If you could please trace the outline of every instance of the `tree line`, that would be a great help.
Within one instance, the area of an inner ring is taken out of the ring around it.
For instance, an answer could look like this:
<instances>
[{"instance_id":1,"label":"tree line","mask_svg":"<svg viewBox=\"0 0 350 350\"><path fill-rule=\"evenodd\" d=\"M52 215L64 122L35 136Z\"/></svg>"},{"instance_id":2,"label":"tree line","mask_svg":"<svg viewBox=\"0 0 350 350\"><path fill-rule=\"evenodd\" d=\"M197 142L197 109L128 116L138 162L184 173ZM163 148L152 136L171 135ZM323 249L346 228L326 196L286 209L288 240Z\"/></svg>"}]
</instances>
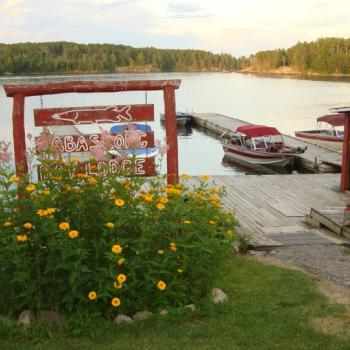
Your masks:
<instances>
[{"instance_id":1,"label":"tree line","mask_svg":"<svg viewBox=\"0 0 350 350\"><path fill-rule=\"evenodd\" d=\"M287 49L282 49L259 51L253 55L236 58L227 53L217 54L200 50L160 49L151 47L143 48L135 48L130 46L106 44L80 44L68 42L26 43L6 44L0 44L0 75L68 73L111 73L123 71L148 71L152 72L161 71L235 71L248 68L257 72L267 72L282 67L291 67L295 73L350 74L350 39L338 38L321 38L316 41L308 42L299 42L295 45Z\"/></svg>"},{"instance_id":2,"label":"tree line","mask_svg":"<svg viewBox=\"0 0 350 350\"><path fill-rule=\"evenodd\" d=\"M134 48L130 46L106 44L80 44L69 42L46 42L44 43L30 43L0 44L0 75L15 74L80 73L114 73L122 70L139 71L232 71L237 69L237 60L229 54L214 54L210 52L199 50L179 50L157 49L152 47L142 48Z\"/></svg>"},{"instance_id":3,"label":"tree line","mask_svg":"<svg viewBox=\"0 0 350 350\"><path fill-rule=\"evenodd\" d=\"M237 62L240 68L250 67L254 70L260 72L265 72L287 66L293 68L295 72L306 73L339 74L350 74L350 39L338 38L321 38L316 41L308 42L299 42L288 49L282 49L261 51L249 57L244 57Z\"/></svg>"}]
</instances>

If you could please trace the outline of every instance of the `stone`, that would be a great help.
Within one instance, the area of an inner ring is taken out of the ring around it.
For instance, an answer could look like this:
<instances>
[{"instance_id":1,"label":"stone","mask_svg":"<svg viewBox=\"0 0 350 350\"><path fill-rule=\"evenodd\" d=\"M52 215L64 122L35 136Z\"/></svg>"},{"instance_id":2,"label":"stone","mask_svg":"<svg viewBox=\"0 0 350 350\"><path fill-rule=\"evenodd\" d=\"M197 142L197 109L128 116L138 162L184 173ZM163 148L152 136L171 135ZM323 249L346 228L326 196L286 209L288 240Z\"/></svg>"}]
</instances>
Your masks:
<instances>
[{"instance_id":1,"label":"stone","mask_svg":"<svg viewBox=\"0 0 350 350\"><path fill-rule=\"evenodd\" d=\"M163 309L159 311L159 314L162 316L168 315L168 311L165 309Z\"/></svg>"},{"instance_id":2,"label":"stone","mask_svg":"<svg viewBox=\"0 0 350 350\"><path fill-rule=\"evenodd\" d=\"M38 318L39 322L45 323L46 324L50 327L52 327L56 326L61 329L63 329L65 321L65 317L63 315L53 311L48 310L45 310L41 311Z\"/></svg>"},{"instance_id":3,"label":"stone","mask_svg":"<svg viewBox=\"0 0 350 350\"><path fill-rule=\"evenodd\" d=\"M214 304L216 304L224 302L228 300L228 295L220 289L218 288L213 288L212 291L212 300Z\"/></svg>"},{"instance_id":4,"label":"stone","mask_svg":"<svg viewBox=\"0 0 350 350\"><path fill-rule=\"evenodd\" d=\"M153 315L153 313L145 310L145 311L136 312L133 316L133 320L136 321L140 321L145 320L149 318Z\"/></svg>"},{"instance_id":5,"label":"stone","mask_svg":"<svg viewBox=\"0 0 350 350\"><path fill-rule=\"evenodd\" d=\"M195 311L196 309L195 305L193 304L188 304L190 305L186 305L185 308L191 311Z\"/></svg>"},{"instance_id":6,"label":"stone","mask_svg":"<svg viewBox=\"0 0 350 350\"><path fill-rule=\"evenodd\" d=\"M17 323L19 325L23 325L21 326L27 327L31 325L35 320L35 318L31 310L26 310L22 311L18 318Z\"/></svg>"},{"instance_id":7,"label":"stone","mask_svg":"<svg viewBox=\"0 0 350 350\"><path fill-rule=\"evenodd\" d=\"M118 315L114 318L113 323L120 324L125 323L130 324L134 323L134 321L131 317L121 314Z\"/></svg>"}]
</instances>

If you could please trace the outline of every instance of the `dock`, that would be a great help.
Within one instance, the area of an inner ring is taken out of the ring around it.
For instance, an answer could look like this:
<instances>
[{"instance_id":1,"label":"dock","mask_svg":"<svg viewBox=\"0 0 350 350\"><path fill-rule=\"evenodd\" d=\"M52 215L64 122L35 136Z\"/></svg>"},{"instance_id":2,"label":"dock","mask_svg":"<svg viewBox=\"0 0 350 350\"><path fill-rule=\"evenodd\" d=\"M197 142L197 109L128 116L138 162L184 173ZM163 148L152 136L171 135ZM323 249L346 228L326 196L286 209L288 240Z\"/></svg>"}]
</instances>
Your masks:
<instances>
[{"instance_id":1,"label":"dock","mask_svg":"<svg viewBox=\"0 0 350 350\"><path fill-rule=\"evenodd\" d=\"M349 195L339 192L340 174L293 174L291 175L236 175L212 176L211 179L219 186L225 186L227 193L224 203L225 207L233 210L239 223L238 232L251 237L251 245L257 249L268 249L275 247L290 245L327 244L348 245L350 241L339 233L333 233L322 225L310 226L307 221L311 211L326 212L343 211L347 204Z\"/></svg>"},{"instance_id":2,"label":"dock","mask_svg":"<svg viewBox=\"0 0 350 350\"><path fill-rule=\"evenodd\" d=\"M304 153L297 156L295 162L296 165L309 171L316 173L330 173L341 172L342 154L338 152L300 140L288 135L283 135L286 145L303 148L307 146L307 149ZM242 125L252 124L245 121L227 116L214 113L191 113L194 124L209 130L220 136L233 130Z\"/></svg>"}]
</instances>

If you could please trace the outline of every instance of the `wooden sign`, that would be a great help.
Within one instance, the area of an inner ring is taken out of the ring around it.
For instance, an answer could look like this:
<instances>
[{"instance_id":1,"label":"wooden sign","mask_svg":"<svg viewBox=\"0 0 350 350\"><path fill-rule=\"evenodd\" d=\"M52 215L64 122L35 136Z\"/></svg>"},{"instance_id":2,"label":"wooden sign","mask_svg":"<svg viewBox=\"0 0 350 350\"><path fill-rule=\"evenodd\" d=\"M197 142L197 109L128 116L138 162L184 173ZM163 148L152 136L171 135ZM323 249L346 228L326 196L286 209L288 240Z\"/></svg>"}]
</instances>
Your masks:
<instances>
[{"instance_id":1,"label":"wooden sign","mask_svg":"<svg viewBox=\"0 0 350 350\"><path fill-rule=\"evenodd\" d=\"M58 108L38 109L34 109L34 118L35 126L66 125L78 125L96 123L115 123L145 121L150 121L154 120L154 105L150 104L145 105L125 105L103 106L81 107Z\"/></svg>"},{"instance_id":2,"label":"wooden sign","mask_svg":"<svg viewBox=\"0 0 350 350\"><path fill-rule=\"evenodd\" d=\"M100 142L101 138L101 134L89 134L85 135L76 135L54 136L52 143L53 148L59 148L63 153L82 152L88 152ZM114 139L114 145L110 149L117 149L134 148L129 143L129 139L127 133L111 133ZM140 132L140 145L138 145L138 148L143 148L154 147L154 135L153 131L151 132ZM40 139L40 137L37 137L36 140Z\"/></svg>"},{"instance_id":3,"label":"wooden sign","mask_svg":"<svg viewBox=\"0 0 350 350\"><path fill-rule=\"evenodd\" d=\"M71 173L72 177L78 173L82 173L91 176L105 176L109 174L123 175L124 173L128 176L151 176L156 175L154 157L150 158L141 158L133 159L129 158L119 159L113 159L106 161L97 161L85 162L77 163L73 164L73 169ZM52 169L45 169L45 166L41 165L38 168L38 177L40 180L49 177ZM56 165L56 169L63 165L60 164Z\"/></svg>"}]
</instances>

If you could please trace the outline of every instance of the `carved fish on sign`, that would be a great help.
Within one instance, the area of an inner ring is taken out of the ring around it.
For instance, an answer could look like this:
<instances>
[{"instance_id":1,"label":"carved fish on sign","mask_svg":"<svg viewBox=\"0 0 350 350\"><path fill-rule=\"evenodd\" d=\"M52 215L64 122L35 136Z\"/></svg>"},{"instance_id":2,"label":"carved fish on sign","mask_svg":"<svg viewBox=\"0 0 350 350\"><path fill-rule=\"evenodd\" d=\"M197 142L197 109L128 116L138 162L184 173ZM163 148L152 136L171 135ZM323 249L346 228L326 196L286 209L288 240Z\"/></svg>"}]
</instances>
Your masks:
<instances>
[{"instance_id":1,"label":"carved fish on sign","mask_svg":"<svg viewBox=\"0 0 350 350\"><path fill-rule=\"evenodd\" d=\"M131 106L125 106L119 110L117 106L112 106L100 109L87 109L71 110L59 113L52 114L52 119L70 122L75 125L97 123L112 123L124 121L131 121L133 116L129 113ZM97 119L93 122L87 120L83 117L85 112L110 113L116 113L110 117L112 118L101 119Z\"/></svg>"}]
</instances>

